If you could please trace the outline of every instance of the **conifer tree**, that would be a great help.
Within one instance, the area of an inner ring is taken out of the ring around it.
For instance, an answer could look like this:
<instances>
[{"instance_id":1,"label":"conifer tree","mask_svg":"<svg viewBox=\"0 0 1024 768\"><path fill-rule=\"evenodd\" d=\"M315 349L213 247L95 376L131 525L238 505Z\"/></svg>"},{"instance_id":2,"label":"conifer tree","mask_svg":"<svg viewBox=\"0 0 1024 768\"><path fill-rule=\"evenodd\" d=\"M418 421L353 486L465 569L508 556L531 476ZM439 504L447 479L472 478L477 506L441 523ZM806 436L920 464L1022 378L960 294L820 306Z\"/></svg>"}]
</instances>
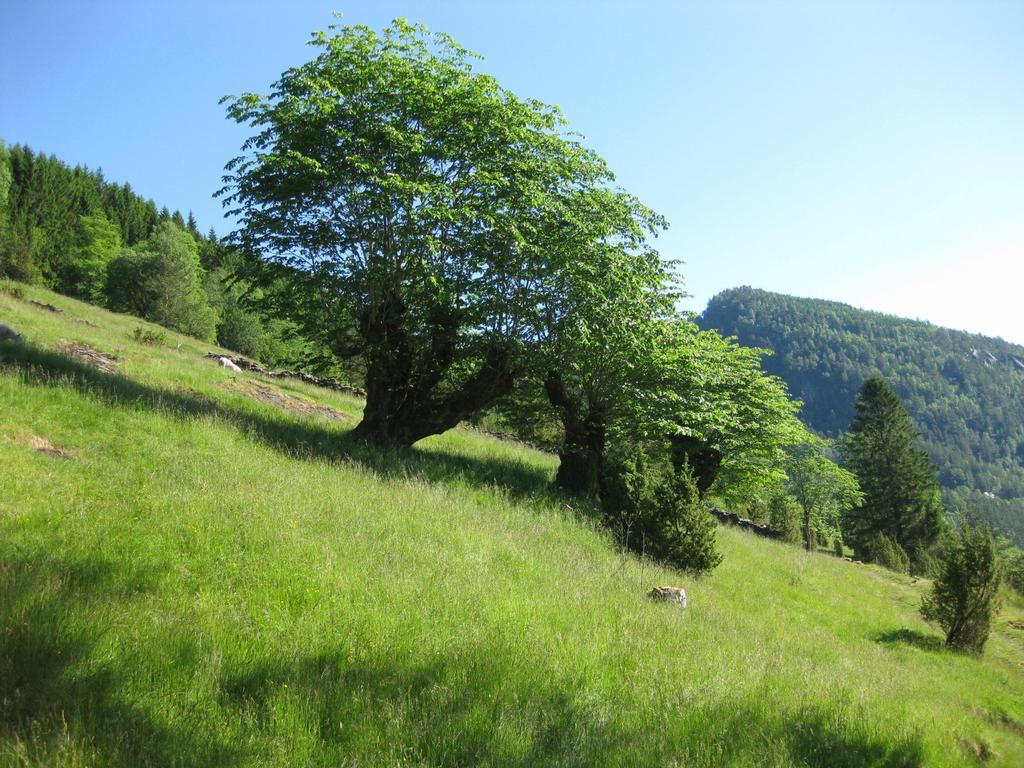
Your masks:
<instances>
[{"instance_id":1,"label":"conifer tree","mask_svg":"<svg viewBox=\"0 0 1024 768\"><path fill-rule=\"evenodd\" d=\"M999 588L1002 578L1002 570L991 529L986 526L965 525L958 540L946 553L941 574L928 595L922 600L921 613L927 620L937 622L946 633L946 643L948 647L977 654L981 653L989 635L991 620L999 605Z\"/></svg>"},{"instance_id":2,"label":"conifer tree","mask_svg":"<svg viewBox=\"0 0 1024 768\"><path fill-rule=\"evenodd\" d=\"M9 156L9 151L4 142L0 139L0 227L2 227L6 220L7 202L12 180L12 173Z\"/></svg>"},{"instance_id":3,"label":"conifer tree","mask_svg":"<svg viewBox=\"0 0 1024 768\"><path fill-rule=\"evenodd\" d=\"M667 461L652 461L641 448L636 447L612 470L604 500L604 523L613 530L625 548L696 576L711 571L721 563L722 555L718 552L716 538L717 524L704 505L692 472L687 462L676 468Z\"/></svg>"},{"instance_id":4,"label":"conifer tree","mask_svg":"<svg viewBox=\"0 0 1024 768\"><path fill-rule=\"evenodd\" d=\"M869 554L869 542L881 532L907 552L932 545L944 527L944 520L936 471L928 454L916 446L919 434L893 387L880 377L873 377L863 383L855 404L855 416L842 446L845 464L857 477L863 496L863 502L849 511L843 518L844 538L862 559Z\"/></svg>"}]
</instances>

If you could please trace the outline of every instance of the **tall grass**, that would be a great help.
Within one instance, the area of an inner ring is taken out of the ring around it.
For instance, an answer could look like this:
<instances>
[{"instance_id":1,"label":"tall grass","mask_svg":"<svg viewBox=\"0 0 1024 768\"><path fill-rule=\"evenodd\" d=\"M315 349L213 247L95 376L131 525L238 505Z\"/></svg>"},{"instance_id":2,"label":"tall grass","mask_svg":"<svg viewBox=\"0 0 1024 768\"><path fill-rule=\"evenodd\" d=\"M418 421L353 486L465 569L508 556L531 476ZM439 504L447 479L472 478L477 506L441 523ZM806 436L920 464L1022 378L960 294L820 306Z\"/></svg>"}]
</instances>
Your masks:
<instances>
[{"instance_id":1,"label":"tall grass","mask_svg":"<svg viewBox=\"0 0 1024 768\"><path fill-rule=\"evenodd\" d=\"M1009 625L1023 615L1020 603L1008 606L982 660L949 653L916 613L924 583L720 528L724 564L701 581L691 581L618 552L587 509L550 492L553 457L460 429L405 452L379 453L348 438L361 404L351 397L287 380L261 383L352 415L350 423L293 416L224 384L256 377L224 371L200 356L213 347L169 333L165 344L143 345L131 339L139 322L25 286L23 299L0 293L0 319L26 334L27 344L0 353L0 765L665 766L939 766L1024 764L1024 632ZM85 343L117 358L118 372L105 374L55 351L64 340ZM663 582L687 587L692 608L684 611L646 601L645 591ZM70 457L40 452L31 438L43 439ZM34 297L64 309L60 315L33 308Z\"/></svg>"}]
</instances>

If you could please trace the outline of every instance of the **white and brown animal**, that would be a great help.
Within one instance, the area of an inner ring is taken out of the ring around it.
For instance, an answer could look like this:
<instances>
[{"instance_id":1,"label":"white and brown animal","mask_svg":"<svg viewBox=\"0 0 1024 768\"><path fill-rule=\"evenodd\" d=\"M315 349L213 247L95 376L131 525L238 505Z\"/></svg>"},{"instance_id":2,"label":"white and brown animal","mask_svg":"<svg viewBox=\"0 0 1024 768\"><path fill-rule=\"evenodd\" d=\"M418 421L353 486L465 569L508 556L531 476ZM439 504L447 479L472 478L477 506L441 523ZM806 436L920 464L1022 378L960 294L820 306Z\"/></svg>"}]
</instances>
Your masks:
<instances>
[{"instance_id":1,"label":"white and brown animal","mask_svg":"<svg viewBox=\"0 0 1024 768\"><path fill-rule=\"evenodd\" d=\"M661 602L669 602L683 609L687 608L687 596L686 591L682 588L667 586L659 586L654 588L647 594L650 599Z\"/></svg>"},{"instance_id":2,"label":"white and brown animal","mask_svg":"<svg viewBox=\"0 0 1024 768\"><path fill-rule=\"evenodd\" d=\"M8 341L12 341L15 343L22 343L22 337L12 328L6 324L0 323L0 342Z\"/></svg>"},{"instance_id":3,"label":"white and brown animal","mask_svg":"<svg viewBox=\"0 0 1024 768\"><path fill-rule=\"evenodd\" d=\"M229 358L225 357L219 357L219 365L222 367L235 372L241 372L241 368L236 364Z\"/></svg>"}]
</instances>

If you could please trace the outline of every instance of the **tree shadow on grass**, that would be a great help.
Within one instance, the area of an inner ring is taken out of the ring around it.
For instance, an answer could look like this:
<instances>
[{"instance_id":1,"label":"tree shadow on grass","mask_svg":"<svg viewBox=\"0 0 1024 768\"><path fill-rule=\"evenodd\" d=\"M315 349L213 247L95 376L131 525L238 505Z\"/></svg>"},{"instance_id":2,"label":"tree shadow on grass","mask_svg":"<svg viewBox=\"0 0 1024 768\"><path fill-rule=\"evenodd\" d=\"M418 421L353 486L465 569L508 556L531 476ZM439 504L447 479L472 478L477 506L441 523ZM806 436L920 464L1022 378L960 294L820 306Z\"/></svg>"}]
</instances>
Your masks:
<instances>
[{"instance_id":1,"label":"tree shadow on grass","mask_svg":"<svg viewBox=\"0 0 1024 768\"><path fill-rule=\"evenodd\" d=\"M906 628L902 628L876 634L873 638L876 642L888 645L906 644L922 650L934 652L943 650L945 646L941 637Z\"/></svg>"},{"instance_id":2,"label":"tree shadow on grass","mask_svg":"<svg viewBox=\"0 0 1024 768\"><path fill-rule=\"evenodd\" d=\"M237 675L227 674L221 683L225 707L232 707L241 721L269 723L278 711L303 711L325 765L341 755L356 763L449 766L592 766L683 765L693 768L717 768L733 764L797 765L813 768L921 768L926 753L919 735L902 723L882 728L871 715L838 705L775 710L743 702L728 705L694 706L638 719L628 696L614 703L577 683L496 648L435 657L430 661L353 659L344 650L293 661L251 665ZM282 706L289 697L293 707Z\"/></svg>"},{"instance_id":3,"label":"tree shadow on grass","mask_svg":"<svg viewBox=\"0 0 1024 768\"><path fill-rule=\"evenodd\" d=\"M162 766L171 765L224 766L237 762L237 755L226 746L178 726L165 725L121 694L127 673L116 661L92 655L106 628L97 624L94 616L102 614L104 605L150 590L156 583L156 574L120 571L115 565L96 559L72 561L0 551L0 746L17 754L23 764L78 763L118 766Z\"/></svg>"},{"instance_id":4,"label":"tree shadow on grass","mask_svg":"<svg viewBox=\"0 0 1024 768\"><path fill-rule=\"evenodd\" d=\"M323 654L294 661L251 666L237 676L226 676L221 685L225 706L233 708L241 720L269 723L282 708L282 698L290 697L311 721L312 741L323 750L317 763L334 764L344 757L354 765L506 766L510 767L631 765L645 733L620 728L582 708L572 687L541 676L535 668L524 674L514 668L515 660L500 649L479 649L415 662L398 659L349 661L347 653Z\"/></svg>"},{"instance_id":5,"label":"tree shadow on grass","mask_svg":"<svg viewBox=\"0 0 1024 768\"><path fill-rule=\"evenodd\" d=\"M688 734L677 757L679 765L708 767L738 764L789 765L814 768L922 768L925 760L925 748L920 734L905 722L879 723L873 712L835 702L795 707L771 704L770 695L756 705L747 700L691 713L682 727Z\"/></svg>"},{"instance_id":6,"label":"tree shadow on grass","mask_svg":"<svg viewBox=\"0 0 1024 768\"><path fill-rule=\"evenodd\" d=\"M69 356L27 344L0 346L0 366L16 369L29 383L52 386L67 386L98 397L117 407L158 410L179 417L214 417L232 425L250 437L294 457L356 462L383 477L421 477L432 482L450 482L461 478L475 484L500 486L514 498L550 498L555 494L551 485L550 473L517 460L494 457L469 457L432 449L382 450L353 437L350 431L285 414L276 418L256 408L250 409L230 405L200 394L146 385L120 374L102 372Z\"/></svg>"},{"instance_id":7,"label":"tree shadow on grass","mask_svg":"<svg viewBox=\"0 0 1024 768\"><path fill-rule=\"evenodd\" d=\"M919 734L899 733L886 737L880 735L864 722L852 722L841 713L818 710L804 713L790 720L785 731L785 739L790 757L796 765L818 766L825 768L920 768L925 765L925 750Z\"/></svg>"}]
</instances>

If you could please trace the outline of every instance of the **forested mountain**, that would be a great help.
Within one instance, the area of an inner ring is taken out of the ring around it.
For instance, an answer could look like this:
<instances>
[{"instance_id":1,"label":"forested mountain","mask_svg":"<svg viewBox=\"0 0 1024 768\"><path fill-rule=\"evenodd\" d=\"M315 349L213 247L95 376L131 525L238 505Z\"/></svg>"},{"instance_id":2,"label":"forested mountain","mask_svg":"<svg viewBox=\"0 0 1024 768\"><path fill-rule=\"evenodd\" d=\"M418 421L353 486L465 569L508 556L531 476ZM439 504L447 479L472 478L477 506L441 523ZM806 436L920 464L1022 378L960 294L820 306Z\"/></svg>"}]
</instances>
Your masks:
<instances>
[{"instance_id":1,"label":"forested mountain","mask_svg":"<svg viewBox=\"0 0 1024 768\"><path fill-rule=\"evenodd\" d=\"M805 401L801 416L812 429L832 437L848 429L858 388L870 375L879 374L893 384L922 433L922 445L936 461L948 505L975 510L1020 544L1024 542L1024 348L998 339L938 327L931 324L862 310L840 303L795 297L744 287L721 292L711 300L700 322L746 344L773 351L762 363L767 371L784 379L793 395Z\"/></svg>"}]
</instances>

